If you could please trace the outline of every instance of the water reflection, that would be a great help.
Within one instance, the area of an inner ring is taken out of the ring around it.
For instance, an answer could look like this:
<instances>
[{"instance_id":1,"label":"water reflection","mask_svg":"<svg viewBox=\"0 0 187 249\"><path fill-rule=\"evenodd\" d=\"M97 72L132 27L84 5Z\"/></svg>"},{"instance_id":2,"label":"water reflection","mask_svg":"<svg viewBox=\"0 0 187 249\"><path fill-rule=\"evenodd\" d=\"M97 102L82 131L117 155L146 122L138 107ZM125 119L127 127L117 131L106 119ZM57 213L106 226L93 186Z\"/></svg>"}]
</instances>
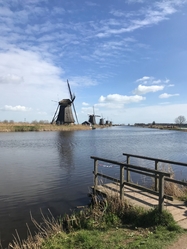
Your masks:
<instances>
[{"instance_id":1,"label":"water reflection","mask_svg":"<svg viewBox=\"0 0 187 249\"><path fill-rule=\"evenodd\" d=\"M71 171L75 169L74 161L74 157L73 155L74 151L74 147L75 145L73 141L74 140L73 137L74 132L70 132L66 131L68 132L59 132L57 135L57 141L58 139L57 147L59 154L59 166L62 168L66 169L69 175L71 172Z\"/></svg>"},{"instance_id":2,"label":"water reflection","mask_svg":"<svg viewBox=\"0 0 187 249\"><path fill-rule=\"evenodd\" d=\"M93 161L89 157L93 155L125 162L125 158L122 154L123 152L178 161L187 162L187 152L186 147L187 133L176 132L127 127L112 127L109 129L100 129L85 131L63 132L39 132L17 133L1 133L0 136L0 173L0 236L4 246L11 238L16 228L22 238L26 235L26 222L32 227L30 219L30 211L37 220L41 219L40 209L47 214L49 208L55 216L73 209L79 205L86 205L89 201L88 195L89 187L93 182L92 169L93 171ZM115 176L119 174L119 169L112 167L111 168L103 167L102 171L111 174L111 176ZM187 170L185 169L174 168L176 175L185 178Z\"/></svg>"}]
</instances>

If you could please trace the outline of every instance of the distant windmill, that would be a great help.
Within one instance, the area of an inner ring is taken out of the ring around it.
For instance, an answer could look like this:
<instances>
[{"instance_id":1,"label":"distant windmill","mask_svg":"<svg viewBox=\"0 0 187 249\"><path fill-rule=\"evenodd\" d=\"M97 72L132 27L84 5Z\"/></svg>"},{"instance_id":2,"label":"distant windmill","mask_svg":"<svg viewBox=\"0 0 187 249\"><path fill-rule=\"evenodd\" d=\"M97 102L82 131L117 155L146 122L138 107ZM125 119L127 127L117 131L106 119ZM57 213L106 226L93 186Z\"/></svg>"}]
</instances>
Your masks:
<instances>
[{"instance_id":1,"label":"distant windmill","mask_svg":"<svg viewBox=\"0 0 187 249\"><path fill-rule=\"evenodd\" d=\"M99 125L104 125L104 121L105 117L104 119L102 114L102 118L100 120Z\"/></svg>"},{"instance_id":2,"label":"distant windmill","mask_svg":"<svg viewBox=\"0 0 187 249\"><path fill-rule=\"evenodd\" d=\"M88 122L89 122L93 125L97 124L96 123L96 118L94 117L101 117L99 115L95 115L94 106L93 108L93 114L87 114L89 115L89 119Z\"/></svg>"},{"instance_id":3,"label":"distant windmill","mask_svg":"<svg viewBox=\"0 0 187 249\"><path fill-rule=\"evenodd\" d=\"M55 121L57 125L58 124L66 124L75 123L75 120L73 114L71 106L72 107L73 105L73 108L77 123L78 123L78 120L74 104L75 96L76 95L72 94L68 80L67 79L67 83L70 96L70 99L62 99L62 100L58 102L58 105L56 111L52 120L51 123L52 125Z\"/></svg>"}]
</instances>

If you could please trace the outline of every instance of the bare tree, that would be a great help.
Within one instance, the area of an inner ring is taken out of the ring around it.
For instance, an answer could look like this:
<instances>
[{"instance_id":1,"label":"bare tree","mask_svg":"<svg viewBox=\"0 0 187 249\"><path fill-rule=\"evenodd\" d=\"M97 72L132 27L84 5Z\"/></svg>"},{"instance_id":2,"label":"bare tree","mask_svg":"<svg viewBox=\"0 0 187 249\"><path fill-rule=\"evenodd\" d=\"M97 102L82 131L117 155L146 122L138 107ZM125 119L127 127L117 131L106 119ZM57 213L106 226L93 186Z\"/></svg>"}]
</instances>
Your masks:
<instances>
[{"instance_id":1,"label":"bare tree","mask_svg":"<svg viewBox=\"0 0 187 249\"><path fill-rule=\"evenodd\" d=\"M186 122L186 118L183 116L181 115L176 118L175 119L175 123L179 125L180 126Z\"/></svg>"}]
</instances>

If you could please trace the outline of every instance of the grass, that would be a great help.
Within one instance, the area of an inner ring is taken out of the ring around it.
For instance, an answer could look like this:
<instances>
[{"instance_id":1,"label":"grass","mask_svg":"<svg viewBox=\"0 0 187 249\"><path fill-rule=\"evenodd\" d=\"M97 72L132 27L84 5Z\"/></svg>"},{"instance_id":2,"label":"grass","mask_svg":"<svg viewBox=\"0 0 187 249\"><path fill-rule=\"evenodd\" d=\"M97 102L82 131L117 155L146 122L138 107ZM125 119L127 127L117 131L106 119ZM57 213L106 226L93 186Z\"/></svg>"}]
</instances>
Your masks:
<instances>
[{"instance_id":1,"label":"grass","mask_svg":"<svg viewBox=\"0 0 187 249\"><path fill-rule=\"evenodd\" d=\"M31 217L32 220L39 232L33 237L29 231L29 236L27 240L21 242L18 233L13 243L8 246L14 249L34 248L49 249L91 249L96 248L100 249L111 248L117 249L128 248L150 248L154 249L164 248L175 239L184 231L176 224L171 214L166 211L160 214L157 209L145 210L139 207L131 206L127 202L122 202L117 198L112 198L102 199L94 198L92 205L81 210L80 212L65 216L55 220L51 214L49 218L43 216L43 223L39 224Z\"/></svg>"},{"instance_id":2,"label":"grass","mask_svg":"<svg viewBox=\"0 0 187 249\"><path fill-rule=\"evenodd\" d=\"M65 131L84 130L90 130L90 128L89 126L81 125L62 125L48 124L44 124L36 123L38 124L22 123L0 123L0 132L18 132L37 131Z\"/></svg>"},{"instance_id":3,"label":"grass","mask_svg":"<svg viewBox=\"0 0 187 249\"><path fill-rule=\"evenodd\" d=\"M176 232L171 232L166 229L162 227L158 227L157 229L152 232L148 230L146 231L138 228L133 230L129 229L121 228L111 228L106 231L92 230L93 231L86 230L82 230L78 231L68 234L68 235L62 232L56 235L43 243L41 248L44 249L54 248L71 249L95 249L93 248L106 249L111 248L116 249L129 248L127 249L144 248L149 248L156 249L163 248L168 245L168 242L172 242L176 235Z\"/></svg>"}]
</instances>

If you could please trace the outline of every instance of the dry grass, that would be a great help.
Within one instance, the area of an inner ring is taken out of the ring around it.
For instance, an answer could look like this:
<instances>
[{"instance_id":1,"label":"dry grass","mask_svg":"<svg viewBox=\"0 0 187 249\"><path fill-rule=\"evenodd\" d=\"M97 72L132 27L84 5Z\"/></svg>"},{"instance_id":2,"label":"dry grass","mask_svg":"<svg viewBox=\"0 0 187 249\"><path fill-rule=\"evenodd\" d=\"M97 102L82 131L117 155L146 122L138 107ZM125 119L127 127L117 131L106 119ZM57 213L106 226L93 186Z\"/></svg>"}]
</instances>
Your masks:
<instances>
[{"instance_id":1,"label":"dry grass","mask_svg":"<svg viewBox=\"0 0 187 249\"><path fill-rule=\"evenodd\" d=\"M90 130L90 128L89 126L81 125L62 125L48 124L44 124L36 123L38 124L22 123L0 123L0 132L7 132L24 131L68 131L85 130Z\"/></svg>"},{"instance_id":2,"label":"dry grass","mask_svg":"<svg viewBox=\"0 0 187 249\"><path fill-rule=\"evenodd\" d=\"M187 187L185 186L174 183L173 182L165 181L165 183L164 190L166 195L169 195L180 199L186 196L187 194ZM167 172L171 174L170 178L175 179L175 175L173 170L171 166L170 165L166 165L162 164L160 168L160 170Z\"/></svg>"},{"instance_id":3,"label":"dry grass","mask_svg":"<svg viewBox=\"0 0 187 249\"><path fill-rule=\"evenodd\" d=\"M28 238L25 240L21 240L17 230L16 231L16 235L14 235L14 239L13 242L8 245L8 248L17 249L40 249L44 241L52 236L62 232L62 226L59 220L55 219L49 210L50 217L45 217L41 211L41 213L43 220L42 224L40 224L32 217L32 213L31 215L31 219L37 230L38 231L37 234L33 235L32 234L27 224L28 234Z\"/></svg>"},{"instance_id":4,"label":"dry grass","mask_svg":"<svg viewBox=\"0 0 187 249\"><path fill-rule=\"evenodd\" d=\"M8 245L8 249L37 249L41 248L44 242L60 234L60 235L73 232L76 230L85 229L91 230L93 229L97 229L101 228L102 229L106 228L106 216L108 213L113 215L109 217L109 221L114 223L116 218L116 223L120 221L114 214L121 214L122 210L126 210L130 207L127 203L123 202L119 199L116 194L116 197L104 199L97 196L93 197L91 206L83 208L80 212L75 214L67 215L60 219L55 219L49 210L49 217L45 217L41 211L42 218L43 222L40 224L33 218L31 213L31 219L37 230L37 233L33 236L27 224L28 234L28 238L22 241L16 229L13 242Z\"/></svg>"}]
</instances>

